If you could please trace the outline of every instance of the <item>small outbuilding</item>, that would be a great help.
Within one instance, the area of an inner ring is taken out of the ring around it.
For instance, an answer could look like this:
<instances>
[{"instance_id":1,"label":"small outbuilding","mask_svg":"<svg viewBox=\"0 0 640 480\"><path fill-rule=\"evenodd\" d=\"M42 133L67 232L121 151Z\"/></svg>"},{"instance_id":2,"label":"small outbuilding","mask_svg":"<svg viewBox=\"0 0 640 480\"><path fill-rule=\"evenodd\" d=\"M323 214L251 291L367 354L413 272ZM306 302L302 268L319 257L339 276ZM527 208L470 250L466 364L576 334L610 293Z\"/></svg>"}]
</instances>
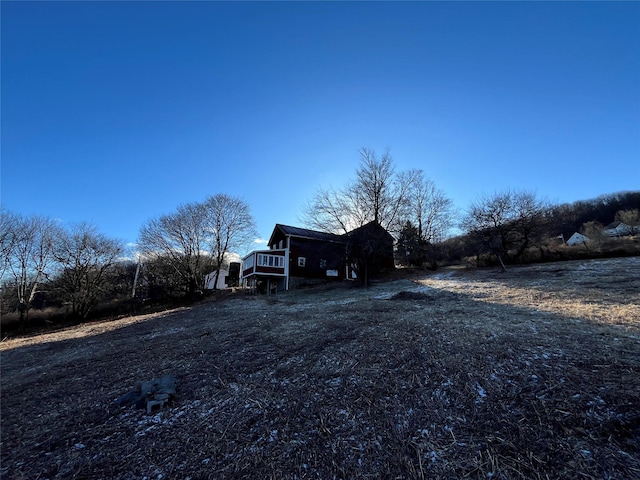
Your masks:
<instances>
[{"instance_id":1,"label":"small outbuilding","mask_svg":"<svg viewBox=\"0 0 640 480\"><path fill-rule=\"evenodd\" d=\"M204 284L204 288L210 290L218 289L219 290L226 288L239 286L240 272L240 262L230 262L228 269L220 269L217 284L216 281L216 271L211 272L205 276Z\"/></svg>"},{"instance_id":2,"label":"small outbuilding","mask_svg":"<svg viewBox=\"0 0 640 480\"><path fill-rule=\"evenodd\" d=\"M586 236L577 232L575 232L565 243L569 246L583 245L587 245L585 244L591 240Z\"/></svg>"},{"instance_id":3,"label":"small outbuilding","mask_svg":"<svg viewBox=\"0 0 640 480\"><path fill-rule=\"evenodd\" d=\"M615 222L605 227L604 233L611 237L617 237L621 236L630 235L634 232L634 228L622 222Z\"/></svg>"}]
</instances>

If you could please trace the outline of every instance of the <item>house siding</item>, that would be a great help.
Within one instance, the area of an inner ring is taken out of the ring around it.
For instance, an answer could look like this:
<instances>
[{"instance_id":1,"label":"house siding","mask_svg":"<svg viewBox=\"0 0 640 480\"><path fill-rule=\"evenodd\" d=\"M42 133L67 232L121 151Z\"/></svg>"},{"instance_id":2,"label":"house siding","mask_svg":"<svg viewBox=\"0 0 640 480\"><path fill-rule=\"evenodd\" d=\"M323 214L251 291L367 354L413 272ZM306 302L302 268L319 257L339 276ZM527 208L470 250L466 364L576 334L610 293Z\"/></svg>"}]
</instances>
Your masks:
<instances>
[{"instance_id":1,"label":"house siding","mask_svg":"<svg viewBox=\"0 0 640 480\"><path fill-rule=\"evenodd\" d=\"M287 254L286 250L263 250L259 251L255 251L248 255L243 260L243 267L242 274L244 278L257 274L278 275L284 276L287 272L286 263ZM282 267L258 265L258 255L268 255L282 257L284 258L284 266ZM250 267L246 267L247 263L251 265Z\"/></svg>"},{"instance_id":2,"label":"house siding","mask_svg":"<svg viewBox=\"0 0 640 480\"><path fill-rule=\"evenodd\" d=\"M395 268L394 255L394 240L392 236L378 224L373 223L369 223L345 235L349 239L348 248L348 256L353 260L367 258L374 263L370 266L377 270Z\"/></svg>"},{"instance_id":3,"label":"house siding","mask_svg":"<svg viewBox=\"0 0 640 480\"><path fill-rule=\"evenodd\" d=\"M290 237L290 251L289 268L290 276L324 279L332 279L336 280L344 278L345 244L322 242L316 240ZM327 277L327 270L338 270L339 274L338 277L333 276ZM304 266L299 266L299 258L305 258Z\"/></svg>"},{"instance_id":4,"label":"house siding","mask_svg":"<svg viewBox=\"0 0 640 480\"><path fill-rule=\"evenodd\" d=\"M287 289L314 283L347 279L347 266L360 262L367 261L373 271L394 267L393 250L393 237L378 224L372 222L343 236L277 224L268 242L270 250L254 251L243 260L243 281L255 283L262 281L271 282L278 277L285 279L283 283L278 282L279 288ZM259 266L257 260L259 254L276 255L283 255L285 259L284 268Z\"/></svg>"}]
</instances>

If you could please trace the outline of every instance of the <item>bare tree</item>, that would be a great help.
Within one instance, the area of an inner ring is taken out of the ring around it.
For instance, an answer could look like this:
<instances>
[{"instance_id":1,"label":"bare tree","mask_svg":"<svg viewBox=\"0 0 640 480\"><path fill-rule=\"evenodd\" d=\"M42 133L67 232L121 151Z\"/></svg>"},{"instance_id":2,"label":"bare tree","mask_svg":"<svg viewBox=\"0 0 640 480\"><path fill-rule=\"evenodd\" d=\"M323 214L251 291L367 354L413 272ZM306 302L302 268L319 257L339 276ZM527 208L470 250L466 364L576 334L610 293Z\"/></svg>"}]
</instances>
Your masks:
<instances>
[{"instance_id":1,"label":"bare tree","mask_svg":"<svg viewBox=\"0 0 640 480\"><path fill-rule=\"evenodd\" d=\"M3 271L9 271L14 283L21 325L28 320L29 310L42 281L46 279L54 258L54 239L58 231L58 227L54 221L46 217L35 216L25 217L3 212L2 229Z\"/></svg>"},{"instance_id":2,"label":"bare tree","mask_svg":"<svg viewBox=\"0 0 640 480\"><path fill-rule=\"evenodd\" d=\"M541 232L546 224L549 207L546 201L537 199L535 194L530 192L520 192L506 191L482 197L472 203L462 222L462 227L480 242L491 252L496 254L504 269L504 261L514 258L519 258Z\"/></svg>"},{"instance_id":3,"label":"bare tree","mask_svg":"<svg viewBox=\"0 0 640 480\"><path fill-rule=\"evenodd\" d=\"M215 273L214 290L217 285L221 269L227 260L228 254L234 251L243 251L249 246L257 234L254 220L250 212L249 206L243 200L224 194L218 194L208 198L204 203L203 207L205 216L206 241L210 254L213 259L213 265Z\"/></svg>"},{"instance_id":4,"label":"bare tree","mask_svg":"<svg viewBox=\"0 0 640 480\"><path fill-rule=\"evenodd\" d=\"M607 239L607 235L605 233L605 228L600 222L594 221L584 222L581 228L582 234L586 236L594 244L603 242Z\"/></svg>"},{"instance_id":5,"label":"bare tree","mask_svg":"<svg viewBox=\"0 0 640 480\"><path fill-rule=\"evenodd\" d=\"M60 271L57 280L61 293L62 298L71 304L73 316L82 319L86 318L91 309L104 293L108 280L107 271L118 261L124 250L123 245L119 241L109 238L98 232L94 226L84 223L74 226L70 231L62 231L56 244L55 257L60 267Z\"/></svg>"},{"instance_id":6,"label":"bare tree","mask_svg":"<svg viewBox=\"0 0 640 480\"><path fill-rule=\"evenodd\" d=\"M408 209L407 216L409 221L417 226L420 241L431 244L443 241L447 233L451 228L455 221L456 214L452 200L441 190L439 190L431 179L425 177L422 170L417 170L412 173L412 180L409 184L410 188L408 198Z\"/></svg>"},{"instance_id":7,"label":"bare tree","mask_svg":"<svg viewBox=\"0 0 640 480\"><path fill-rule=\"evenodd\" d=\"M185 283L187 296L193 297L203 288L204 278L204 270L210 267L211 259L207 247L207 234L206 215L202 203L191 203L178 207L175 213L163 215L156 219L149 220L141 229L138 244L144 258L155 260L162 259L169 263L176 275Z\"/></svg>"},{"instance_id":8,"label":"bare tree","mask_svg":"<svg viewBox=\"0 0 640 480\"><path fill-rule=\"evenodd\" d=\"M635 209L619 210L615 215L615 221L624 223L632 228L633 232L640 230L640 209L636 208Z\"/></svg>"},{"instance_id":9,"label":"bare tree","mask_svg":"<svg viewBox=\"0 0 640 480\"><path fill-rule=\"evenodd\" d=\"M19 216L3 208L0 211L0 280L4 281L6 280L5 275L8 271L12 252L13 252L16 243L19 219Z\"/></svg>"},{"instance_id":10,"label":"bare tree","mask_svg":"<svg viewBox=\"0 0 640 480\"><path fill-rule=\"evenodd\" d=\"M392 158L388 149L379 159L373 150L364 147L360 151L360 164L356 171L356 178L341 189L319 189L305 208L302 221L311 228L332 233L346 233L374 220L390 232L398 232L402 221L402 215L407 206L409 190L414 179L414 171L403 172L396 174Z\"/></svg>"},{"instance_id":11,"label":"bare tree","mask_svg":"<svg viewBox=\"0 0 640 480\"><path fill-rule=\"evenodd\" d=\"M355 187L350 186L341 190L320 188L316 192L305 208L302 221L308 226L317 230L333 233L342 234L346 233L365 224L368 218L366 211L361 210L355 194Z\"/></svg>"},{"instance_id":12,"label":"bare tree","mask_svg":"<svg viewBox=\"0 0 640 480\"><path fill-rule=\"evenodd\" d=\"M250 213L248 205L242 200L221 194L209 197L204 203L192 203L178 207L177 212L148 221L142 228L139 237L139 247L145 258L156 260L164 260L170 264L177 276L181 278L187 287L187 295L192 297L204 288L204 274L216 271L216 281L229 253L236 249L241 249L250 244L255 237L255 223Z\"/></svg>"},{"instance_id":13,"label":"bare tree","mask_svg":"<svg viewBox=\"0 0 640 480\"><path fill-rule=\"evenodd\" d=\"M551 224L551 220L550 215L551 205L549 201L545 199L538 199L535 193L523 191L514 193L515 216L514 227L514 236L516 244L515 258L521 258L526 249L541 241L544 238L548 237L548 231Z\"/></svg>"},{"instance_id":14,"label":"bare tree","mask_svg":"<svg viewBox=\"0 0 640 480\"><path fill-rule=\"evenodd\" d=\"M360 151L361 159L359 167L356 171L357 178L353 189L357 196L359 205L366 211L369 218L377 223L381 224L386 217L395 215L398 210L394 211L399 199L393 195L393 181L395 170L392 159L388 150L378 159L374 151L363 147Z\"/></svg>"}]
</instances>

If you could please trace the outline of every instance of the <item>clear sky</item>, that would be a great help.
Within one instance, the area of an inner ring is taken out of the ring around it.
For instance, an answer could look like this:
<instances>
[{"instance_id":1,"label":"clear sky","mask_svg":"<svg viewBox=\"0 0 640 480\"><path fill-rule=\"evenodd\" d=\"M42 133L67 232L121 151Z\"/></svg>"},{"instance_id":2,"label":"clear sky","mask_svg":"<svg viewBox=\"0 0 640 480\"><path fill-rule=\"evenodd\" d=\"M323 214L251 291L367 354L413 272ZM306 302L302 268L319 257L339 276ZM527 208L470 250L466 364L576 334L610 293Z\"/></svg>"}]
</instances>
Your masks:
<instances>
[{"instance_id":1,"label":"clear sky","mask_svg":"<svg viewBox=\"0 0 640 480\"><path fill-rule=\"evenodd\" d=\"M619 191L640 189L640 2L317 2L1 2L1 197L3 206L16 213L48 215L69 224L85 221L94 223L103 234L135 243L140 228L148 219L174 211L179 204L201 200L220 192L243 198L250 206L262 238L268 238L275 223L298 225L303 207L318 187L341 186L355 174L361 146L383 153L388 146L398 169L420 168L463 210L479 195L507 189L530 190L556 203L572 202Z\"/></svg>"}]
</instances>

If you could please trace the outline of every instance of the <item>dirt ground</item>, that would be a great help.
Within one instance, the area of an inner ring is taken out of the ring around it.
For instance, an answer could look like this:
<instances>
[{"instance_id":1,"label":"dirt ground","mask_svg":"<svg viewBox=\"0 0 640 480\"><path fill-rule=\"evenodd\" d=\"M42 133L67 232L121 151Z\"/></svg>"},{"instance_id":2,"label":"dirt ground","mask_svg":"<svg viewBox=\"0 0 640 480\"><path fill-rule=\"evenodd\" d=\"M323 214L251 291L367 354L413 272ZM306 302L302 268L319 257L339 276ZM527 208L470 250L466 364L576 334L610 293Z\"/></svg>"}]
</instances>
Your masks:
<instances>
[{"instance_id":1,"label":"dirt ground","mask_svg":"<svg viewBox=\"0 0 640 480\"><path fill-rule=\"evenodd\" d=\"M640 257L512 267L507 271L450 269L377 283L365 290L342 284L263 297L239 293L191 307L156 314L85 325L63 331L1 341L1 475L3 479L207 479L234 478L313 479L413 478L454 479L640 479ZM165 375L176 376L177 394L168 407L153 415L132 407L119 407L113 401L141 382Z\"/></svg>"}]
</instances>

